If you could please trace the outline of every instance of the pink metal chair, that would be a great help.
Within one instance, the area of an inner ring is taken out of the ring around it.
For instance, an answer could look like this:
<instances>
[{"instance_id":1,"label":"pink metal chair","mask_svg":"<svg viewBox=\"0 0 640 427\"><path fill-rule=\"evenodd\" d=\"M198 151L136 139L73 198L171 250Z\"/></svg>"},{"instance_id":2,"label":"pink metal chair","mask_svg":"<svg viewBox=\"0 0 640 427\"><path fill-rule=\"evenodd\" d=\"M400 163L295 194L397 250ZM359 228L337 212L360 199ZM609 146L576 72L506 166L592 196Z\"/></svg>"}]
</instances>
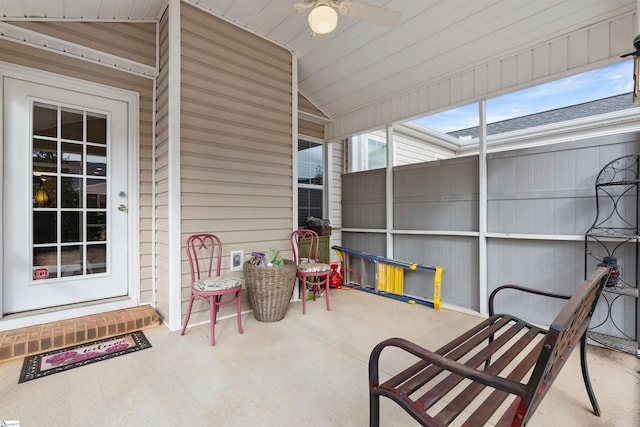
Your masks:
<instances>
[{"instance_id":1,"label":"pink metal chair","mask_svg":"<svg viewBox=\"0 0 640 427\"><path fill-rule=\"evenodd\" d=\"M318 259L319 237L315 231L306 229L301 229L294 231L291 235L291 243L294 256L294 262L298 265L296 276L302 289L303 314L306 314L306 305L307 299L306 295L308 286L312 288L314 302L320 288L324 286L327 311L330 311L329 290L331 268L329 264L319 263Z\"/></svg>"},{"instance_id":2,"label":"pink metal chair","mask_svg":"<svg viewBox=\"0 0 640 427\"><path fill-rule=\"evenodd\" d=\"M222 245L220 239L212 234L194 234L187 239L186 248L191 274L191 295L187 314L181 334L185 333L191 314L193 303L196 298L206 301L210 306L211 338L211 346L215 346L215 326L217 319L217 315L220 306L230 304L235 301L237 305L237 322L239 333L243 333L241 318L241 296L242 284L240 278L220 276L222 252ZM235 295L230 299L223 302L221 297L231 294Z\"/></svg>"}]
</instances>

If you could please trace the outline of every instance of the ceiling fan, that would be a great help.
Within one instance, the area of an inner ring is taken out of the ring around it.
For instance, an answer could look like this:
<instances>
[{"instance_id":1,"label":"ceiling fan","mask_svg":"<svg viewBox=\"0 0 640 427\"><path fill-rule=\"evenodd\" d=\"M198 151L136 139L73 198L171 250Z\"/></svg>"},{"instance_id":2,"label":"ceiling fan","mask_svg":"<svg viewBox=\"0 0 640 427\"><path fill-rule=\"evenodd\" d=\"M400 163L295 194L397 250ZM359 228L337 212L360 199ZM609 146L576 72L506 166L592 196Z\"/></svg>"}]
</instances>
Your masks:
<instances>
[{"instance_id":1,"label":"ceiling fan","mask_svg":"<svg viewBox=\"0 0 640 427\"><path fill-rule=\"evenodd\" d=\"M310 9L308 17L309 25L314 34L322 35L330 33L336 28L338 21L338 12L344 16L349 16L377 24L389 27L394 27L400 22L401 16L400 12L390 9L370 5L360 2L344 0L305 0L283 8L284 14L302 13Z\"/></svg>"}]
</instances>

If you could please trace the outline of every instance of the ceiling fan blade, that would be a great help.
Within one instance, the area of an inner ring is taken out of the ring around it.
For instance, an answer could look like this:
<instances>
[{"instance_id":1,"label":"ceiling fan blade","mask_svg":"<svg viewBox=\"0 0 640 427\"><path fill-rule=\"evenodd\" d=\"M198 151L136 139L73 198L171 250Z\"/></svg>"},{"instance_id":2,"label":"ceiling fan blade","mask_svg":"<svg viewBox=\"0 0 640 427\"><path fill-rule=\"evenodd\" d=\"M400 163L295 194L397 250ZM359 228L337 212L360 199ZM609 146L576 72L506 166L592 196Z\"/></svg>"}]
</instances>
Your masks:
<instances>
[{"instance_id":1,"label":"ceiling fan blade","mask_svg":"<svg viewBox=\"0 0 640 427\"><path fill-rule=\"evenodd\" d=\"M358 2L350 2L346 1L344 7L345 11L342 14L353 17L384 26L391 27L398 25L401 19L401 13L394 10L370 5Z\"/></svg>"}]
</instances>

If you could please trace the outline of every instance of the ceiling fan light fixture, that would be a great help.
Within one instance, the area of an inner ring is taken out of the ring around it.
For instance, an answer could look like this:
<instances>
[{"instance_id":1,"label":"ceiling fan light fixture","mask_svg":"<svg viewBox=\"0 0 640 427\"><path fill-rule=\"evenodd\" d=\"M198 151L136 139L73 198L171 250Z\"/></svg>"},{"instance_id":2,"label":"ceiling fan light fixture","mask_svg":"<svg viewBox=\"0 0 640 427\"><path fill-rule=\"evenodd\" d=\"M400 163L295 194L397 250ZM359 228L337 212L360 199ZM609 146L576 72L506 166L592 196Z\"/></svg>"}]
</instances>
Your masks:
<instances>
[{"instance_id":1,"label":"ceiling fan light fixture","mask_svg":"<svg viewBox=\"0 0 640 427\"><path fill-rule=\"evenodd\" d=\"M308 19L311 30L316 34L327 34L331 32L336 28L338 20L338 14L333 7L326 5L318 5L310 11Z\"/></svg>"}]
</instances>

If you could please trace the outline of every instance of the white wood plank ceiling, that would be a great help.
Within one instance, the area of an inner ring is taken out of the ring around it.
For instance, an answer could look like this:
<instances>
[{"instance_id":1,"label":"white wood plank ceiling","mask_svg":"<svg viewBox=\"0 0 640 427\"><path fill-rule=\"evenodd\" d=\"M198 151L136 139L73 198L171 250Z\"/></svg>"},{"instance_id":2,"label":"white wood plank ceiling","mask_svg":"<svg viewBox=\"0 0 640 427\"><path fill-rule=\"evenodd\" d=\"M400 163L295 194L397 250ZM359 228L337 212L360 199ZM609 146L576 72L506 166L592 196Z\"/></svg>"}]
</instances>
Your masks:
<instances>
[{"instance_id":1,"label":"white wood plank ceiling","mask_svg":"<svg viewBox=\"0 0 640 427\"><path fill-rule=\"evenodd\" d=\"M396 10L402 13L401 23L392 29L340 14L337 29L327 36L313 36L307 24L307 11L286 15L278 12L297 0L189 0L187 1L265 37L291 50L298 57L299 91L331 118L338 118L394 98L467 70L551 40L598 23L605 23L628 15L635 19L637 0L360 0L367 4ZM43 19L60 20L155 21L160 17L169 0L0 0L0 14L2 21ZM632 35L628 41L629 51L633 50Z\"/></svg>"}]
</instances>

